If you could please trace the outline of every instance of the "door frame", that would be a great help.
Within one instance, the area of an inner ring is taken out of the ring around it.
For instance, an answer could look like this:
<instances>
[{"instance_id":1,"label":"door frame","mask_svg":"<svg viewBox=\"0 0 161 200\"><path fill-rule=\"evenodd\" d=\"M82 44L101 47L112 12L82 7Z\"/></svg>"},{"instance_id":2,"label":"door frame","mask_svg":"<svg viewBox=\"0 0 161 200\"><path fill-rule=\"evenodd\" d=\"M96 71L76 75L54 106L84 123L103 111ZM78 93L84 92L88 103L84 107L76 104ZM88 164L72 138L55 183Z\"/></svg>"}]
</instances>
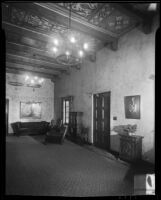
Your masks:
<instances>
[{"instance_id":1,"label":"door frame","mask_svg":"<svg viewBox=\"0 0 161 200\"><path fill-rule=\"evenodd\" d=\"M99 94L105 93L109 93L110 95L110 120L109 118L110 122L110 127L109 127L111 131L111 91L98 91L100 92L92 93L92 113L91 128L91 142L93 146L94 144L94 95ZM109 149L110 152L111 148L111 132L110 130L110 135L109 140L110 138L109 144L110 142Z\"/></svg>"}]
</instances>

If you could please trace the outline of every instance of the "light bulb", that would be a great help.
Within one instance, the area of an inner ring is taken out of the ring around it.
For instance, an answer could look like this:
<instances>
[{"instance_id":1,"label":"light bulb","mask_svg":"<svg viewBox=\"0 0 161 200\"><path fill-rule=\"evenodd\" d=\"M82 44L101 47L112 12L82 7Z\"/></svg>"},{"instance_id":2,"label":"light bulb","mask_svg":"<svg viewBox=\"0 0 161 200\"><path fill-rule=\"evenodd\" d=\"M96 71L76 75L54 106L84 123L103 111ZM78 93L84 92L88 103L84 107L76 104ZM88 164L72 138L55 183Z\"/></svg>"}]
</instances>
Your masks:
<instances>
[{"instance_id":1,"label":"light bulb","mask_svg":"<svg viewBox=\"0 0 161 200\"><path fill-rule=\"evenodd\" d=\"M74 38L73 35L70 39L71 42L74 43L76 42L75 36Z\"/></svg>"},{"instance_id":2,"label":"light bulb","mask_svg":"<svg viewBox=\"0 0 161 200\"><path fill-rule=\"evenodd\" d=\"M54 54L55 53L59 50L55 47L53 47Z\"/></svg>"},{"instance_id":3,"label":"light bulb","mask_svg":"<svg viewBox=\"0 0 161 200\"><path fill-rule=\"evenodd\" d=\"M82 57L84 53L83 52L81 49L79 52L79 56Z\"/></svg>"},{"instance_id":4,"label":"light bulb","mask_svg":"<svg viewBox=\"0 0 161 200\"><path fill-rule=\"evenodd\" d=\"M88 43L84 43L83 47L86 51L87 50L89 46L88 47Z\"/></svg>"},{"instance_id":5,"label":"light bulb","mask_svg":"<svg viewBox=\"0 0 161 200\"><path fill-rule=\"evenodd\" d=\"M64 53L68 56L71 54L69 53L71 52L67 51Z\"/></svg>"},{"instance_id":6,"label":"light bulb","mask_svg":"<svg viewBox=\"0 0 161 200\"><path fill-rule=\"evenodd\" d=\"M30 76L26 75L25 80L26 81L30 78L28 77Z\"/></svg>"},{"instance_id":7,"label":"light bulb","mask_svg":"<svg viewBox=\"0 0 161 200\"><path fill-rule=\"evenodd\" d=\"M39 81L40 85L44 80L42 77Z\"/></svg>"},{"instance_id":8,"label":"light bulb","mask_svg":"<svg viewBox=\"0 0 161 200\"><path fill-rule=\"evenodd\" d=\"M32 84L36 83L35 82L32 78L31 83Z\"/></svg>"},{"instance_id":9,"label":"light bulb","mask_svg":"<svg viewBox=\"0 0 161 200\"><path fill-rule=\"evenodd\" d=\"M34 79L37 80L38 78L39 77L35 76Z\"/></svg>"},{"instance_id":10,"label":"light bulb","mask_svg":"<svg viewBox=\"0 0 161 200\"><path fill-rule=\"evenodd\" d=\"M55 45L58 45L59 43L58 39L54 39L54 41L53 41Z\"/></svg>"}]
</instances>

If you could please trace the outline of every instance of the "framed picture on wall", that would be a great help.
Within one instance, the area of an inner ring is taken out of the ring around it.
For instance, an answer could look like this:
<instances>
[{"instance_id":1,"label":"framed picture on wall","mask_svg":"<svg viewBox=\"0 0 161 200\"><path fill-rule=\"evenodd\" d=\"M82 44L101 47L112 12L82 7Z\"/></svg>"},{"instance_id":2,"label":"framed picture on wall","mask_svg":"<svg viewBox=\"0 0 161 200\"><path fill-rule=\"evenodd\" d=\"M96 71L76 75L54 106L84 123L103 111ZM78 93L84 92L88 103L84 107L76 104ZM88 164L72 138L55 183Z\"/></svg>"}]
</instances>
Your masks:
<instances>
[{"instance_id":1,"label":"framed picture on wall","mask_svg":"<svg viewBox=\"0 0 161 200\"><path fill-rule=\"evenodd\" d=\"M39 119L41 118L41 114L42 110L41 102L20 102L20 118L26 118Z\"/></svg>"},{"instance_id":2,"label":"framed picture on wall","mask_svg":"<svg viewBox=\"0 0 161 200\"><path fill-rule=\"evenodd\" d=\"M125 111L125 118L132 119L140 119L140 95L137 95L133 96L126 96L124 97Z\"/></svg>"}]
</instances>

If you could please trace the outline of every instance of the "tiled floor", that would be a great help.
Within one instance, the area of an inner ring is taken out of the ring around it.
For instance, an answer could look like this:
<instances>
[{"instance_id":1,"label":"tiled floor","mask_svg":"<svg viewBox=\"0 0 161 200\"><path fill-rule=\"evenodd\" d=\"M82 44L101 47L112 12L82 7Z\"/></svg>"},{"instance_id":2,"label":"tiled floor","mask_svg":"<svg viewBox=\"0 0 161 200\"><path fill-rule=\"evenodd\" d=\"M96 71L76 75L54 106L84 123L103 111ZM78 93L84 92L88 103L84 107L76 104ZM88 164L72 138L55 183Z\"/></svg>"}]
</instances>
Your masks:
<instances>
[{"instance_id":1,"label":"tiled floor","mask_svg":"<svg viewBox=\"0 0 161 200\"><path fill-rule=\"evenodd\" d=\"M90 196L110 196L133 195L133 183L131 177L127 176L129 173L129 166L122 163L114 159L108 158L108 156L103 156L99 153L73 143L67 140L62 145L56 144L52 144L44 145L40 142L29 136L25 136L17 137L14 136L6 138L6 194L46 196L79 196L83 197Z\"/></svg>"}]
</instances>

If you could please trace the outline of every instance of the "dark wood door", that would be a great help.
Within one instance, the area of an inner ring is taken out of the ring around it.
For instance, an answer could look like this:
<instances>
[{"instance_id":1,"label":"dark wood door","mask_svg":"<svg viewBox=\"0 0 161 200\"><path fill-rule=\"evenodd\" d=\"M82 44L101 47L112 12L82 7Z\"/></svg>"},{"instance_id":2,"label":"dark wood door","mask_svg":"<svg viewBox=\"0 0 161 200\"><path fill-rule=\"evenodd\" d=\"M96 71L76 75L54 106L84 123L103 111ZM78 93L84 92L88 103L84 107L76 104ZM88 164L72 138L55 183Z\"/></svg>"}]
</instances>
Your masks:
<instances>
[{"instance_id":1,"label":"dark wood door","mask_svg":"<svg viewBox=\"0 0 161 200\"><path fill-rule=\"evenodd\" d=\"M8 135L8 122L9 108L9 99L6 99L6 135Z\"/></svg>"},{"instance_id":2,"label":"dark wood door","mask_svg":"<svg viewBox=\"0 0 161 200\"><path fill-rule=\"evenodd\" d=\"M102 148L108 150L110 149L110 92L106 92L104 93L94 94L94 121L94 130L94 145L100 148Z\"/></svg>"}]
</instances>

